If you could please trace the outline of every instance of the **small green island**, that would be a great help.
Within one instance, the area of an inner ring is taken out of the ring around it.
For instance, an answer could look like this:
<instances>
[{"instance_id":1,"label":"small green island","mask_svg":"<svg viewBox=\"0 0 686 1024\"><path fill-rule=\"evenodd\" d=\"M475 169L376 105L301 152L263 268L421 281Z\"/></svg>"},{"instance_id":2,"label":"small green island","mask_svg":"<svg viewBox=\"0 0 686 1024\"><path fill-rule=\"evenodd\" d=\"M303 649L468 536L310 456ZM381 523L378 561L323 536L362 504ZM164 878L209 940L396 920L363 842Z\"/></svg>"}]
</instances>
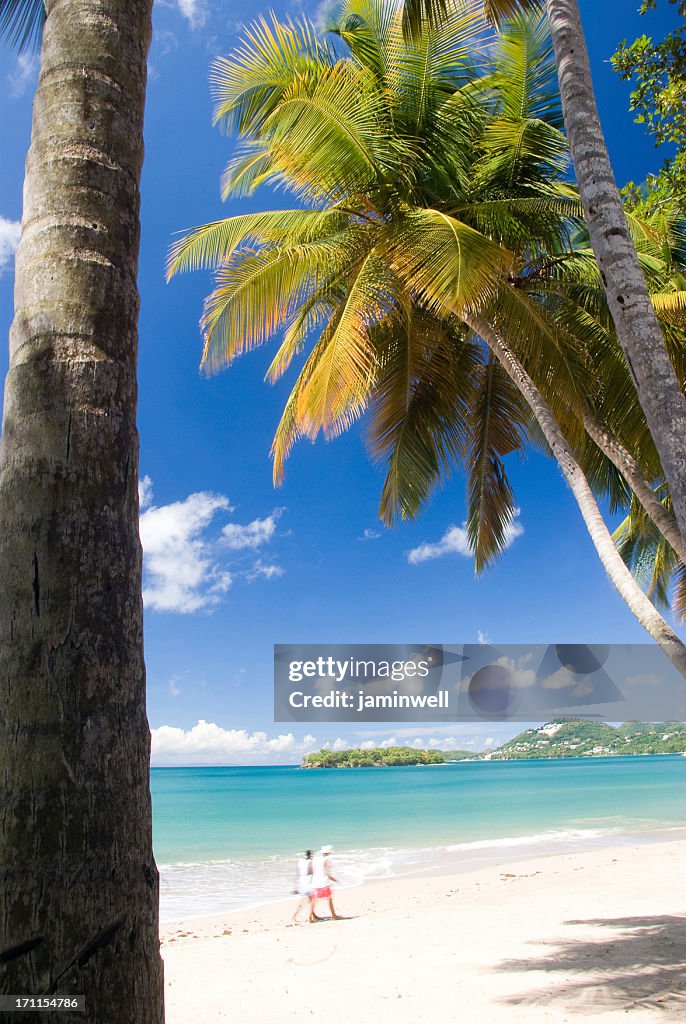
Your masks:
<instances>
[{"instance_id":1,"label":"small green island","mask_svg":"<svg viewBox=\"0 0 686 1024\"><path fill-rule=\"evenodd\" d=\"M305 755L301 768L342 768L434 765L469 760L489 761L540 758L555 758L645 755L652 754L686 754L686 722L648 723L628 722L616 727L606 723L570 718L566 718L524 731L498 748L480 752L461 750L436 751L404 746L396 746L335 750L325 749Z\"/></svg>"}]
</instances>

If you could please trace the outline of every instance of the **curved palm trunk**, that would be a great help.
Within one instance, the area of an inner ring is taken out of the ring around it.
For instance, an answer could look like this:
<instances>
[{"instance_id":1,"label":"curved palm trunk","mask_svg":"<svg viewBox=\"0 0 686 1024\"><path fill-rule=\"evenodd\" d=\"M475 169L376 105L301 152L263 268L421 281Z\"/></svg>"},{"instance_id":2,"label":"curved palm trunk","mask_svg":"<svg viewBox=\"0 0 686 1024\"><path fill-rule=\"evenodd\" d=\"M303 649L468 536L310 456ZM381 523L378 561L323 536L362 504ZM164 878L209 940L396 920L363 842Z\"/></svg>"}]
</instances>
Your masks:
<instances>
[{"instance_id":1,"label":"curved palm trunk","mask_svg":"<svg viewBox=\"0 0 686 1024\"><path fill-rule=\"evenodd\" d=\"M590 236L620 344L625 354L637 388L638 397L659 455L672 497L674 512L682 540L686 541L686 401L671 363L628 229L619 192L615 182L597 111L589 62L577 0L545 0L556 55L564 118Z\"/></svg>"},{"instance_id":2,"label":"curved palm trunk","mask_svg":"<svg viewBox=\"0 0 686 1024\"><path fill-rule=\"evenodd\" d=\"M594 496L584 474L569 447L547 403L515 355L497 331L486 321L479 317L460 314L472 331L481 337L496 356L532 410L576 500L594 546L611 581L624 601L640 623L660 646L675 667L686 677L686 647L666 622L640 588L620 556L599 510Z\"/></svg>"},{"instance_id":3,"label":"curved palm trunk","mask_svg":"<svg viewBox=\"0 0 686 1024\"><path fill-rule=\"evenodd\" d=\"M590 412L586 410L583 421L586 432L597 446L620 472L633 491L648 516L676 553L682 563L686 564L686 548L681 539L674 516L670 512L657 498L653 489L645 478L640 467L630 454L595 418Z\"/></svg>"},{"instance_id":4,"label":"curved palm trunk","mask_svg":"<svg viewBox=\"0 0 686 1024\"><path fill-rule=\"evenodd\" d=\"M150 41L152 0L50 0L25 181L23 231L16 262L15 320L12 327L0 463L0 762L4 779L0 809L0 978L3 993L85 994L86 1014L63 1012L54 1019L112 1024L161 1024L164 1015L158 932L158 877L152 854L149 758L142 637L141 556L138 529L136 400L138 212L147 49Z\"/></svg>"}]
</instances>

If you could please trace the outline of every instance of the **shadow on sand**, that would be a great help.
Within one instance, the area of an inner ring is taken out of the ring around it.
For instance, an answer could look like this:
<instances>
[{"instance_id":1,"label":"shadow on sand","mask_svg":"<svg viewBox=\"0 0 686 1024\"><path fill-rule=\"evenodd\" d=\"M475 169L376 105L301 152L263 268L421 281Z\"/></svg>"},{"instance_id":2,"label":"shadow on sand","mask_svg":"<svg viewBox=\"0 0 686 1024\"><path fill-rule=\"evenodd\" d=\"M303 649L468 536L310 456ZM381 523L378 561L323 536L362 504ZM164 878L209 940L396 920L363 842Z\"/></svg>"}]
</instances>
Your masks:
<instances>
[{"instance_id":1,"label":"shadow on sand","mask_svg":"<svg viewBox=\"0 0 686 1024\"><path fill-rule=\"evenodd\" d=\"M598 940L586 939L538 943L546 952L525 960L506 960L495 966L493 970L508 972L545 972L548 976L547 985L524 996L503 997L500 1001L509 1005L547 1005L591 1015L595 1012L644 1009L658 1011L663 1020L686 1020L686 916L665 916L605 918L565 921L568 926L595 926L598 930Z\"/></svg>"}]
</instances>

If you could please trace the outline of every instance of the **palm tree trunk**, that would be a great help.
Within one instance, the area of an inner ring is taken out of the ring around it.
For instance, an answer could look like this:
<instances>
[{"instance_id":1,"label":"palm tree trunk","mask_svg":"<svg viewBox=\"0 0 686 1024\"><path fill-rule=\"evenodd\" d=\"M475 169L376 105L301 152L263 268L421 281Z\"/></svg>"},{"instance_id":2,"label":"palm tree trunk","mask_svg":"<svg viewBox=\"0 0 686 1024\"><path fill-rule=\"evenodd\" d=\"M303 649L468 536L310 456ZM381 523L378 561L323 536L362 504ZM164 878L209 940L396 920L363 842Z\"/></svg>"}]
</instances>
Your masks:
<instances>
[{"instance_id":1,"label":"palm tree trunk","mask_svg":"<svg viewBox=\"0 0 686 1024\"><path fill-rule=\"evenodd\" d=\"M139 239L139 184L143 155L142 128L152 0L51 0L48 6L25 183L22 237L16 260L15 317L11 331L0 465L0 761L3 783L0 811L0 975L3 994L85 994L86 1012L49 1014L42 1019L106 1024L162 1024L164 1013L158 930L158 877L152 854L148 724L146 719L137 484L136 376L138 296L136 280Z\"/></svg>"},{"instance_id":2,"label":"palm tree trunk","mask_svg":"<svg viewBox=\"0 0 686 1024\"><path fill-rule=\"evenodd\" d=\"M629 608L641 624L659 645L679 672L686 677L686 647L666 622L638 585L617 551L588 482L547 403L522 365L496 329L482 318L461 313L462 318L472 331L482 338L497 358L529 405L574 495L593 543L611 581Z\"/></svg>"},{"instance_id":3,"label":"palm tree trunk","mask_svg":"<svg viewBox=\"0 0 686 1024\"><path fill-rule=\"evenodd\" d=\"M622 475L631 488L651 520L676 553L682 562L686 564L686 548L682 541L673 515L656 496L655 492L644 476L639 465L631 455L587 409L584 413L584 428L591 439Z\"/></svg>"},{"instance_id":4,"label":"palm tree trunk","mask_svg":"<svg viewBox=\"0 0 686 1024\"><path fill-rule=\"evenodd\" d=\"M636 385L638 397L659 455L672 497L674 512L682 539L686 542L686 401L671 363L628 229L620 195L615 182L597 111L588 56L577 0L545 0L555 50L565 123L590 236L619 341Z\"/></svg>"}]
</instances>

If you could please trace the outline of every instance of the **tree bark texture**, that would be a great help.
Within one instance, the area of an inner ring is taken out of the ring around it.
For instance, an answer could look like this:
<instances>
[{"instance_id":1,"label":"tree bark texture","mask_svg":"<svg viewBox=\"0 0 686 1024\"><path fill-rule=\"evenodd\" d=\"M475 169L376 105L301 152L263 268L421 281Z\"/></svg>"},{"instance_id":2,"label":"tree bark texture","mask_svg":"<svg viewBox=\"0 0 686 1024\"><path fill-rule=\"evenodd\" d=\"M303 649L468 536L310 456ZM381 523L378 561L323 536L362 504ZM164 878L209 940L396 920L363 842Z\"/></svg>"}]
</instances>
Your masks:
<instances>
[{"instance_id":1,"label":"tree bark texture","mask_svg":"<svg viewBox=\"0 0 686 1024\"><path fill-rule=\"evenodd\" d=\"M138 527L137 351L139 216L139 185L143 156L142 131L152 0L52 0L48 5L25 182L22 236L16 259L15 316L11 331L0 461L0 725L0 990L6 994L85 994L86 1013L42 1013L42 1021L163 1024L164 1011L158 932L158 877L152 853L148 723L146 718L142 628L141 555ZM36 1021L36 1013L16 1013L13 1021Z\"/></svg>"},{"instance_id":2,"label":"tree bark texture","mask_svg":"<svg viewBox=\"0 0 686 1024\"><path fill-rule=\"evenodd\" d=\"M476 316L469 317L462 313L462 318L474 333L480 336L498 359L530 407L576 500L594 546L611 581L635 617L659 645L675 667L686 677L686 647L663 618L639 586L619 554L601 514L589 484L546 401L513 352L499 333L490 323Z\"/></svg>"},{"instance_id":3,"label":"tree bark texture","mask_svg":"<svg viewBox=\"0 0 686 1024\"><path fill-rule=\"evenodd\" d=\"M686 543L686 400L669 357L630 235L605 143L595 100L588 55L577 0L545 0L556 56L564 119L589 232L618 337L637 388L638 397L659 455L672 497L673 507L682 540Z\"/></svg>"}]
</instances>

